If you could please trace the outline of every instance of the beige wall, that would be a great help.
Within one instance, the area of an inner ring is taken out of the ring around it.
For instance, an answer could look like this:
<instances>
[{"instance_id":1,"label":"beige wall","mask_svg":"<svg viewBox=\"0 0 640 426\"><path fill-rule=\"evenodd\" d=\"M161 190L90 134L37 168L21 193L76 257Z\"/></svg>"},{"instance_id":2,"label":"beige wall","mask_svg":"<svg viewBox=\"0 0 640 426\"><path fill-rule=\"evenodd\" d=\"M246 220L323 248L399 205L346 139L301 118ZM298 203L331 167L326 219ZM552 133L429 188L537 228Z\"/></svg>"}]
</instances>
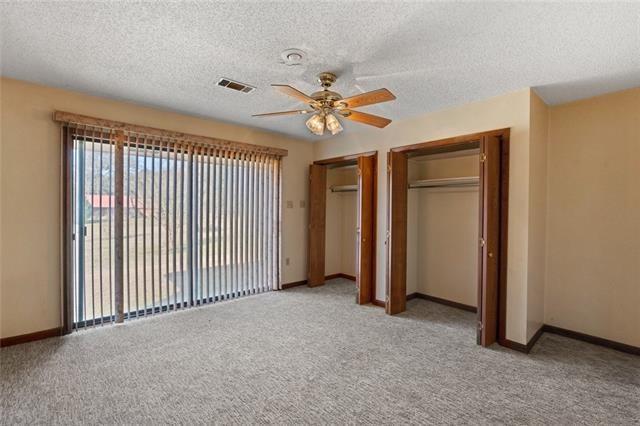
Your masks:
<instances>
[{"instance_id":1,"label":"beige wall","mask_svg":"<svg viewBox=\"0 0 640 426\"><path fill-rule=\"evenodd\" d=\"M312 162L312 144L262 131L140 106L2 78L0 85L1 161L0 180L1 184L0 249L0 336L6 337L53 328L60 324L60 214L61 196L60 187L61 157L59 128L52 120L52 114L56 109L172 130L288 149L290 154L283 162L283 202L292 201L293 208L283 208L283 234L282 238L283 258L290 258L289 266L283 266L283 282L303 280L306 276L306 231L307 211L299 202L306 204L308 164Z\"/></svg>"},{"instance_id":2,"label":"beige wall","mask_svg":"<svg viewBox=\"0 0 640 426\"><path fill-rule=\"evenodd\" d=\"M342 200L342 248L342 258L341 271L342 273L354 276L356 275L356 254L357 246L356 242L357 234L357 193L353 192L341 194Z\"/></svg>"},{"instance_id":3,"label":"beige wall","mask_svg":"<svg viewBox=\"0 0 640 426\"><path fill-rule=\"evenodd\" d=\"M407 257L406 280L406 293L410 294L418 292L419 285L418 268L418 253L419 235L416 231L419 227L419 216L420 196L419 191L413 190L408 191L407 204ZM383 296L377 295L377 300L384 300L384 293ZM377 278L378 284L381 278ZM413 179L409 178L410 182Z\"/></svg>"},{"instance_id":4,"label":"beige wall","mask_svg":"<svg viewBox=\"0 0 640 426\"><path fill-rule=\"evenodd\" d=\"M470 153L463 156L455 156L450 158L444 157L432 156L416 157L416 160L410 159L409 173L412 178L417 180L436 179L441 179L446 178L479 176L479 154L474 151L469 151ZM436 158L432 160L425 160L431 157Z\"/></svg>"},{"instance_id":5,"label":"beige wall","mask_svg":"<svg viewBox=\"0 0 640 426\"><path fill-rule=\"evenodd\" d=\"M419 195L418 258L418 292L473 306L477 306L478 278L478 217L479 197L478 188L427 188L417 190Z\"/></svg>"},{"instance_id":6,"label":"beige wall","mask_svg":"<svg viewBox=\"0 0 640 426\"><path fill-rule=\"evenodd\" d=\"M426 114L395 122L382 130L364 127L358 132L345 132L338 137L314 143L314 158L318 159L374 150L378 150L379 156L378 173L378 190L377 269L376 298L384 300L385 256L386 210L387 201L386 186L386 154L392 147L501 128L511 128L511 157L509 223L509 250L507 306L507 339L526 344L527 333L528 239L529 205L529 132L530 88L450 109Z\"/></svg>"},{"instance_id":7,"label":"beige wall","mask_svg":"<svg viewBox=\"0 0 640 426\"><path fill-rule=\"evenodd\" d=\"M640 88L549 108L529 89L393 123L383 130L365 128L313 144L258 130L6 79L0 80L0 189L0 336L5 337L57 327L60 322L60 157L59 128L51 119L52 112L57 109L140 124L289 149L289 155L284 161L283 206L283 259L290 259L283 269L283 282L303 280L306 275L307 167L315 159L379 150L376 299L384 299L386 210L386 153L391 147L500 128L511 127L507 325L507 339L526 344L542 322L634 345L640 344L640 238ZM349 230L353 227L348 220L341 220L332 227L328 216L327 228L343 234L334 240L341 255L331 268L348 274ZM416 191L409 191L409 224L417 222L420 214L441 214L427 209L440 203L422 202ZM419 291L419 260L417 251L409 259L408 292ZM343 194L335 210L345 216L355 202L355 194ZM414 178L447 177L441 173L454 173L453 163ZM409 233L409 244L418 245L421 239L417 233Z\"/></svg>"},{"instance_id":8,"label":"beige wall","mask_svg":"<svg viewBox=\"0 0 640 426\"><path fill-rule=\"evenodd\" d=\"M550 108L548 158L548 202L546 259L547 265L544 319L545 323L640 347L640 88L637 88Z\"/></svg>"},{"instance_id":9,"label":"beige wall","mask_svg":"<svg viewBox=\"0 0 640 426\"><path fill-rule=\"evenodd\" d=\"M342 185L342 174L333 169L328 169L327 174L325 232L325 275L329 275L339 273L341 268L341 253L342 249L341 230L342 204L340 194L332 192L329 188L333 185Z\"/></svg>"},{"instance_id":10,"label":"beige wall","mask_svg":"<svg viewBox=\"0 0 640 426\"><path fill-rule=\"evenodd\" d=\"M530 140L529 213L529 233L527 307L527 341L532 338L544 323L544 291L546 264L546 226L547 204L547 156L548 134L548 107L533 91L530 100Z\"/></svg>"},{"instance_id":11,"label":"beige wall","mask_svg":"<svg viewBox=\"0 0 640 426\"><path fill-rule=\"evenodd\" d=\"M325 254L325 275L330 275L340 273L355 275L356 235L357 209L357 192L338 192L334 193L329 190L332 185L357 185L357 173L355 167L345 168L329 169L327 176L327 200Z\"/></svg>"},{"instance_id":12,"label":"beige wall","mask_svg":"<svg viewBox=\"0 0 640 426\"><path fill-rule=\"evenodd\" d=\"M478 272L477 268L478 244L479 193L477 186L466 188L431 188L413 189L409 191L411 203L412 213L415 217L409 225L408 252L416 271L408 271L408 276L416 281L407 288L421 293L473 306L477 305ZM457 177L478 176L479 170L479 158L477 154L468 156L417 161L409 161L409 175L414 179L433 179Z\"/></svg>"}]
</instances>

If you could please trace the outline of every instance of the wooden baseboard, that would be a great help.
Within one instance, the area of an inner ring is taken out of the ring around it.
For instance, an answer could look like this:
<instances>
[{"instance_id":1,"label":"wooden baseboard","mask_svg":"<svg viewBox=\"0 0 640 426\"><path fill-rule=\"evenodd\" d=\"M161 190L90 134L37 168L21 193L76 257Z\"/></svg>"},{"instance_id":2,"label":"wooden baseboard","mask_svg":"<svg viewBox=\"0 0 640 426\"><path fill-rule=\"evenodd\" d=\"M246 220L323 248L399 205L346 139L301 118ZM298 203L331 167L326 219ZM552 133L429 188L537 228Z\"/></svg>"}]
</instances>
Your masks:
<instances>
[{"instance_id":1,"label":"wooden baseboard","mask_svg":"<svg viewBox=\"0 0 640 426\"><path fill-rule=\"evenodd\" d=\"M281 285L281 289L283 290L298 286L304 285L307 284L307 280L300 280L302 281L298 281L289 283L285 283Z\"/></svg>"},{"instance_id":2,"label":"wooden baseboard","mask_svg":"<svg viewBox=\"0 0 640 426\"><path fill-rule=\"evenodd\" d=\"M343 273L337 273L335 274L328 275L325 277L325 281L331 280L333 279L342 278L356 282L356 277L354 276Z\"/></svg>"},{"instance_id":3,"label":"wooden baseboard","mask_svg":"<svg viewBox=\"0 0 640 426\"><path fill-rule=\"evenodd\" d=\"M407 301L416 298L426 300L437 303L460 309L467 311L477 313L477 308L473 306L460 303L421 293L418 292L407 295Z\"/></svg>"},{"instance_id":4,"label":"wooden baseboard","mask_svg":"<svg viewBox=\"0 0 640 426\"><path fill-rule=\"evenodd\" d=\"M325 276L325 281L326 281L338 278L342 278L356 282L356 277L354 276L342 273L336 273L338 274L333 274ZM307 284L307 280L303 280L294 282L282 284L281 289L283 290L298 286L305 285ZM319 286L324 284L319 284L315 286Z\"/></svg>"},{"instance_id":5,"label":"wooden baseboard","mask_svg":"<svg viewBox=\"0 0 640 426\"><path fill-rule=\"evenodd\" d=\"M421 299L430 301L441 304L471 312L477 312L476 307L452 301L447 300L417 292L406 295L406 301L417 299ZM370 303L376 306L385 307L385 302L379 300L375 300Z\"/></svg>"},{"instance_id":6,"label":"wooden baseboard","mask_svg":"<svg viewBox=\"0 0 640 426\"><path fill-rule=\"evenodd\" d=\"M529 353L529 350L527 350L527 345L522 344L508 339L504 339L506 340L498 341L499 345L513 350L527 354Z\"/></svg>"},{"instance_id":7,"label":"wooden baseboard","mask_svg":"<svg viewBox=\"0 0 640 426\"><path fill-rule=\"evenodd\" d=\"M544 331L544 325L542 325L533 336L526 345L527 353L529 353L533 347L542 335Z\"/></svg>"},{"instance_id":8,"label":"wooden baseboard","mask_svg":"<svg viewBox=\"0 0 640 426\"><path fill-rule=\"evenodd\" d=\"M550 325L544 325L542 328L544 332L547 332L578 340L612 349L631 354L640 355L640 347L635 346L622 343L594 336Z\"/></svg>"},{"instance_id":9,"label":"wooden baseboard","mask_svg":"<svg viewBox=\"0 0 640 426\"><path fill-rule=\"evenodd\" d=\"M545 330L544 331L545 326L543 324L537 331L534 335L529 341L526 345L506 339L498 342L500 345L514 350L528 354L541 336Z\"/></svg>"},{"instance_id":10,"label":"wooden baseboard","mask_svg":"<svg viewBox=\"0 0 640 426\"><path fill-rule=\"evenodd\" d=\"M16 336L1 338L0 341L0 347L5 347L25 343L44 339L54 337L60 336L62 333L62 328L60 327L50 329Z\"/></svg>"},{"instance_id":11,"label":"wooden baseboard","mask_svg":"<svg viewBox=\"0 0 640 426\"><path fill-rule=\"evenodd\" d=\"M342 278L356 282L356 277L354 276L342 273L339 274L339 278Z\"/></svg>"},{"instance_id":12,"label":"wooden baseboard","mask_svg":"<svg viewBox=\"0 0 640 426\"><path fill-rule=\"evenodd\" d=\"M546 332L559 335L592 344L627 353L635 355L640 355L640 347L634 346L594 336L550 325L544 324L535 334L526 345L509 340L501 341L500 345L525 353L529 353L542 334Z\"/></svg>"},{"instance_id":13,"label":"wooden baseboard","mask_svg":"<svg viewBox=\"0 0 640 426\"><path fill-rule=\"evenodd\" d=\"M534 335L526 345L506 339L498 343L505 347L528 354L534 346L543 333L547 332L605 347L634 355L640 355L640 347L626 344L558 327L549 325L543 325ZM0 347L4 347L55 337L62 335L62 327L58 327L50 329L16 336L0 338ZM413 293L407 296L407 301L416 298L421 298L439 303L437 300L431 300L432 296L427 296L420 293ZM285 289L306 284L306 280L281 285ZM370 303L375 306L385 308L385 301L374 300ZM469 310L470 306L459 304L461 309ZM446 301L448 305L455 302Z\"/></svg>"}]
</instances>

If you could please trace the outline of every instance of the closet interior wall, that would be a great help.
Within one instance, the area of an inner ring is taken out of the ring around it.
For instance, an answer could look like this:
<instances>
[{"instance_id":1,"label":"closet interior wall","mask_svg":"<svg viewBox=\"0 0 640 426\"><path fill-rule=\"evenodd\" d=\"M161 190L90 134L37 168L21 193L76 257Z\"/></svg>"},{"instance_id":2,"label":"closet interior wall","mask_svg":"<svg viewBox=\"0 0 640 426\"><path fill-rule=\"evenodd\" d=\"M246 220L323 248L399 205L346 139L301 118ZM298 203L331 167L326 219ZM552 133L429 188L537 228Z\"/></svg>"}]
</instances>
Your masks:
<instances>
[{"instance_id":1,"label":"closet interior wall","mask_svg":"<svg viewBox=\"0 0 640 426\"><path fill-rule=\"evenodd\" d=\"M344 274L356 276L357 210L357 194L356 190L335 192L330 189L334 186L357 185L357 169L355 165L337 168L331 168L327 170L326 222L325 267L325 275Z\"/></svg>"},{"instance_id":2,"label":"closet interior wall","mask_svg":"<svg viewBox=\"0 0 640 426\"><path fill-rule=\"evenodd\" d=\"M478 248L479 226L479 189L477 185L424 188L411 188L408 192L407 275L407 294L419 293L470 306L477 307L478 299ZM414 157L409 160L408 173L409 183L430 179L442 179L479 176L479 153L475 150L460 153Z\"/></svg>"}]
</instances>

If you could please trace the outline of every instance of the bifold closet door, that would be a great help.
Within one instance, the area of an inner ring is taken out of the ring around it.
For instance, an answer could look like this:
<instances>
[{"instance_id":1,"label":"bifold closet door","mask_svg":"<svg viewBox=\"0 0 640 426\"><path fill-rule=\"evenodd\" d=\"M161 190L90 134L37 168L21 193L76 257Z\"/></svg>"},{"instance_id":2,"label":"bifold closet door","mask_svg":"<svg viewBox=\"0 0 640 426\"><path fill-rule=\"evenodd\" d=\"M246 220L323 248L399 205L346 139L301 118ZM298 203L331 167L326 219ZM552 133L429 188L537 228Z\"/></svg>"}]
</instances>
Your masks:
<instances>
[{"instance_id":1,"label":"bifold closet door","mask_svg":"<svg viewBox=\"0 0 640 426\"><path fill-rule=\"evenodd\" d=\"M358 289L357 303L362 304L366 304L371 302L373 297L373 290L374 266L373 261L375 254L375 248L373 247L374 237L374 185L375 163L377 157L373 156L363 156L358 158L358 191L357 198L358 202L357 209L357 250L356 281Z\"/></svg>"},{"instance_id":2,"label":"bifold closet door","mask_svg":"<svg viewBox=\"0 0 640 426\"><path fill-rule=\"evenodd\" d=\"M500 202L500 177L501 141L499 137L491 136L483 136L480 145L480 221L479 226L480 234L479 238L478 311L477 342L483 346L488 346L494 343L497 337L498 311L499 250Z\"/></svg>"},{"instance_id":3,"label":"bifold closet door","mask_svg":"<svg viewBox=\"0 0 640 426\"><path fill-rule=\"evenodd\" d=\"M407 215L408 181L408 159L406 153L390 151L388 156L388 232L386 244L387 248L387 285L385 309L387 314L396 314L402 312L406 309L406 276L407 254Z\"/></svg>"},{"instance_id":4,"label":"bifold closet door","mask_svg":"<svg viewBox=\"0 0 640 426\"><path fill-rule=\"evenodd\" d=\"M310 185L309 190L309 220L308 251L308 286L316 286L324 284L325 279L325 238L326 216L326 191L327 179L326 166L311 164L309 172Z\"/></svg>"}]
</instances>

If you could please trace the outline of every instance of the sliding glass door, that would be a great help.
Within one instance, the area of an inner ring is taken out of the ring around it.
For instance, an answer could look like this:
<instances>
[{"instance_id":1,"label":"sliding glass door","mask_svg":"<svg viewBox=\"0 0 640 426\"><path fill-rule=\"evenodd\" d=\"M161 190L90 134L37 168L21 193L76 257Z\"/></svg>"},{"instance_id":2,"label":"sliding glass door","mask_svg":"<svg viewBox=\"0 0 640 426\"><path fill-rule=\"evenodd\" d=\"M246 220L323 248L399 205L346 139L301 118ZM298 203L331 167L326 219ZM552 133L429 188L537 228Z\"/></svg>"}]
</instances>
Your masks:
<instances>
[{"instance_id":1,"label":"sliding glass door","mask_svg":"<svg viewBox=\"0 0 640 426\"><path fill-rule=\"evenodd\" d=\"M90 139L76 139L74 143L73 158L73 231L74 301L74 323L84 325L89 318L91 322L109 320L113 317L113 270L114 250L113 211L115 205L113 193L113 160L112 145L108 143L94 142Z\"/></svg>"},{"instance_id":2,"label":"sliding glass door","mask_svg":"<svg viewBox=\"0 0 640 426\"><path fill-rule=\"evenodd\" d=\"M68 143L72 148L70 173L72 280L73 326L78 328L116 321L119 302L125 319L135 318L275 289L279 287L279 270L280 158L264 154L238 151L221 147L198 146L137 135L128 135L118 144L110 131L68 129Z\"/></svg>"}]
</instances>

